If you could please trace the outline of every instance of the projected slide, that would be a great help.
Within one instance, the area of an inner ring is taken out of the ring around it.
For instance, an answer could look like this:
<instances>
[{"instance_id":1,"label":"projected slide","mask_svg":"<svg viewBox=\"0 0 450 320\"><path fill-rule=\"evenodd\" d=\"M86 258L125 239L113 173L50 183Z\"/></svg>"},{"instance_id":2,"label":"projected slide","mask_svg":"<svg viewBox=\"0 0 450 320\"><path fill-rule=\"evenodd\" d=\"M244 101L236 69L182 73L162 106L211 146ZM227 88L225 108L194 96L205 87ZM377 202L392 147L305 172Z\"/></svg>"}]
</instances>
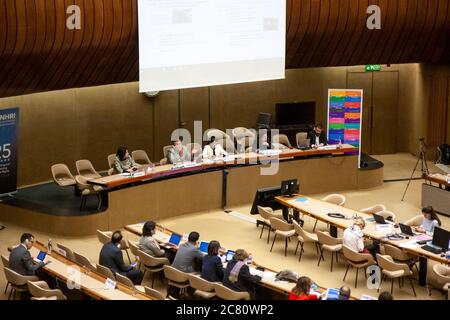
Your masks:
<instances>
[{"instance_id":1,"label":"projected slide","mask_svg":"<svg viewBox=\"0 0 450 320\"><path fill-rule=\"evenodd\" d=\"M140 91L164 90L235 83L284 78L285 72L285 50L286 0L138 0L139 36Z\"/></svg>"}]
</instances>

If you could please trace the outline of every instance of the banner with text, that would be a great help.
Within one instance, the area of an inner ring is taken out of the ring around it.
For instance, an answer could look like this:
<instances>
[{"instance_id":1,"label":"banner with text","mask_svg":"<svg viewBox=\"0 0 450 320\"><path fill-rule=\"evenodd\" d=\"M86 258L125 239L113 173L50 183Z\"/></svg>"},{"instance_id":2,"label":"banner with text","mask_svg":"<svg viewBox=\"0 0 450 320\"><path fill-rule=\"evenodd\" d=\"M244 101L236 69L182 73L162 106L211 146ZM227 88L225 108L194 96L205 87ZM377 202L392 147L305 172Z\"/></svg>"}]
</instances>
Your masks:
<instances>
[{"instance_id":1,"label":"banner with text","mask_svg":"<svg viewBox=\"0 0 450 320\"><path fill-rule=\"evenodd\" d=\"M357 154L359 155L358 160L358 166L360 169L361 145L363 94L363 90L335 89L328 89L328 139L330 144L338 144L339 142L352 145L358 149Z\"/></svg>"},{"instance_id":2,"label":"banner with text","mask_svg":"<svg viewBox=\"0 0 450 320\"><path fill-rule=\"evenodd\" d=\"M17 172L18 150L18 136L19 114L19 108L12 108L0 110L0 195L17 191Z\"/></svg>"}]
</instances>

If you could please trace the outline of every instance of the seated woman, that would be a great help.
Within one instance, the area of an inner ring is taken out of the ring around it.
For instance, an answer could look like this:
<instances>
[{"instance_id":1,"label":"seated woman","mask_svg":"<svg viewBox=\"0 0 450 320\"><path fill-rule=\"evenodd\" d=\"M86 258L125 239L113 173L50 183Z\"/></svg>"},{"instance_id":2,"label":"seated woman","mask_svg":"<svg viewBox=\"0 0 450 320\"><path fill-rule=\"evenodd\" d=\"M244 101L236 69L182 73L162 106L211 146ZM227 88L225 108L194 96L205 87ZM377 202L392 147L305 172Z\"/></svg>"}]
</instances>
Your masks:
<instances>
[{"instance_id":1,"label":"seated woman","mask_svg":"<svg viewBox=\"0 0 450 320\"><path fill-rule=\"evenodd\" d=\"M248 259L249 255L246 251L242 249L238 249L235 253L232 260L228 263L224 273L223 284L227 287L233 290L240 292L248 292L253 300L256 298L256 293L255 286L261 279L261 277L256 275L251 275L249 268L245 262Z\"/></svg>"},{"instance_id":2,"label":"seated woman","mask_svg":"<svg viewBox=\"0 0 450 320\"><path fill-rule=\"evenodd\" d=\"M207 145L204 147L203 152L203 158L206 159L211 159L215 156L220 158L221 157L227 156L228 153L223 149L221 145L216 142L216 140L215 136L211 136L210 140L209 140Z\"/></svg>"},{"instance_id":3,"label":"seated woman","mask_svg":"<svg viewBox=\"0 0 450 320\"><path fill-rule=\"evenodd\" d=\"M163 249L161 249L157 241L153 237L156 231L155 232L156 223L152 221L147 221L144 225L142 231L142 236L139 242L139 249L151 256L158 257L167 257L171 263L174 257L174 254L168 251L167 252Z\"/></svg>"},{"instance_id":4,"label":"seated woman","mask_svg":"<svg viewBox=\"0 0 450 320\"><path fill-rule=\"evenodd\" d=\"M416 228L416 231L422 233L432 234L434 231L435 226L441 226L441 222L439 218L432 207L430 206L429 206L422 209L422 213L424 217L422 223L422 225Z\"/></svg>"},{"instance_id":5,"label":"seated woman","mask_svg":"<svg viewBox=\"0 0 450 320\"><path fill-rule=\"evenodd\" d=\"M222 261L218 255L220 247L220 243L214 240L209 243L208 248L208 254L203 257L201 276L204 279L211 282L222 282L224 271Z\"/></svg>"},{"instance_id":6,"label":"seated woman","mask_svg":"<svg viewBox=\"0 0 450 320\"><path fill-rule=\"evenodd\" d=\"M305 276L301 276L297 281L296 285L292 290L289 296L289 300L317 300L321 298L326 292L321 294L321 295L310 294L310 290L311 288L312 282L310 278Z\"/></svg>"},{"instance_id":7,"label":"seated woman","mask_svg":"<svg viewBox=\"0 0 450 320\"><path fill-rule=\"evenodd\" d=\"M115 173L132 172L136 168L140 166L134 161L130 155L127 147L119 147L117 151L115 160L114 161L114 166L113 166Z\"/></svg>"}]
</instances>

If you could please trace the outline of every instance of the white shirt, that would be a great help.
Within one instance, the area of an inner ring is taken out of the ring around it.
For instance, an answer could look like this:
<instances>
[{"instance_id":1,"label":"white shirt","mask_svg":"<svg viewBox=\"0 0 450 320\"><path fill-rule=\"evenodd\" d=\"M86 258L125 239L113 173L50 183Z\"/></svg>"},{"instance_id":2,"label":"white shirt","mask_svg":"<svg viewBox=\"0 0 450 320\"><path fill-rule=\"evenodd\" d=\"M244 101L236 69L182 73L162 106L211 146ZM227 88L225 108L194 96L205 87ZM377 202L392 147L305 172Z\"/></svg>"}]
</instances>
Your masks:
<instances>
[{"instance_id":1,"label":"white shirt","mask_svg":"<svg viewBox=\"0 0 450 320\"><path fill-rule=\"evenodd\" d=\"M216 144L214 151L210 145L206 145L204 148L203 153L203 158L213 158L214 156L214 155L218 157L222 157L227 155L227 153L222 147L220 144Z\"/></svg>"},{"instance_id":2,"label":"white shirt","mask_svg":"<svg viewBox=\"0 0 450 320\"><path fill-rule=\"evenodd\" d=\"M344 231L343 238L343 245L345 245L357 252L360 252L364 250L364 235L362 231L359 226L355 225L354 225L350 227L349 227Z\"/></svg>"},{"instance_id":3,"label":"white shirt","mask_svg":"<svg viewBox=\"0 0 450 320\"><path fill-rule=\"evenodd\" d=\"M317 136L316 134L315 139L315 145L318 146L320 145L320 136Z\"/></svg>"}]
</instances>

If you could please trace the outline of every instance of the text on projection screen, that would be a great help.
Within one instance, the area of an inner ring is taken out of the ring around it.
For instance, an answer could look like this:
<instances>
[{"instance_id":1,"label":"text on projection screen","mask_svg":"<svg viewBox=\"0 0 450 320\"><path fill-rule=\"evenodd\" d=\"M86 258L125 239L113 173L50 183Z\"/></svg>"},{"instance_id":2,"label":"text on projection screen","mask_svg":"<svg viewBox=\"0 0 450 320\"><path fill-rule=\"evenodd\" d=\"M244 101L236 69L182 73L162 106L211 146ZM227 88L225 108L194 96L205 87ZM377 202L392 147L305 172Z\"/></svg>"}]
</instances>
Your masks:
<instances>
[{"instance_id":1,"label":"text on projection screen","mask_svg":"<svg viewBox=\"0 0 450 320\"><path fill-rule=\"evenodd\" d=\"M140 92L196 87L275 79L285 78L285 50L286 4L285 0L138 0L139 38Z\"/></svg>"}]
</instances>

